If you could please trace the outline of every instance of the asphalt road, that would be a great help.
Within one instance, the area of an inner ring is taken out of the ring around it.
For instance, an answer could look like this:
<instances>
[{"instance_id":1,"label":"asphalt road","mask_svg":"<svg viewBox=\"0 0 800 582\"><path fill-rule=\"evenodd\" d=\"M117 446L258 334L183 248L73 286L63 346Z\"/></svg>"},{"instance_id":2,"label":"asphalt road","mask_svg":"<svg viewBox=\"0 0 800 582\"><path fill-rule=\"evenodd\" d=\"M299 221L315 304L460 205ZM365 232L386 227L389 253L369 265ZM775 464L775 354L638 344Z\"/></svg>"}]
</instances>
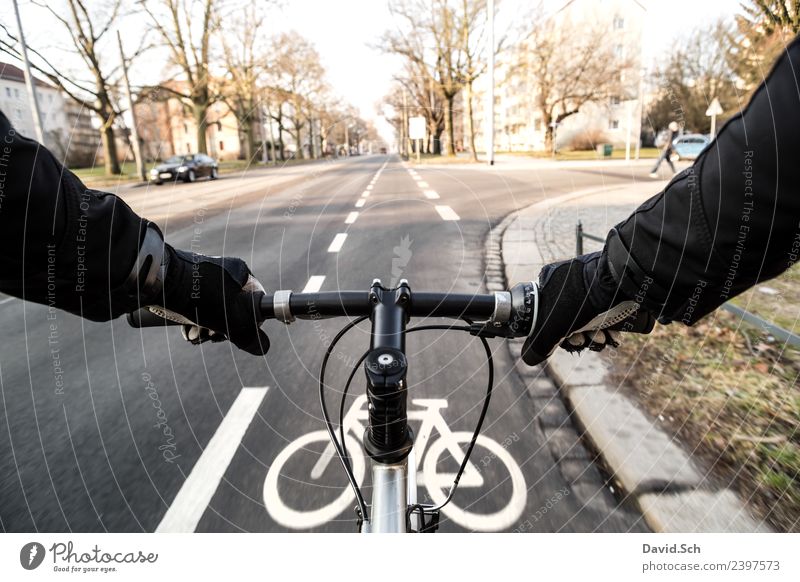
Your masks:
<instances>
[{"instance_id":1,"label":"asphalt road","mask_svg":"<svg viewBox=\"0 0 800 582\"><path fill-rule=\"evenodd\" d=\"M49 314L45 307L0 297L0 325L5 332L0 357L0 527L6 531L354 531L353 500L337 460L326 457L316 379L325 346L344 322L266 323L273 347L264 359L237 352L227 343L189 346L175 329L132 330L123 319L108 323L90 323L65 313ZM200 252L243 256L267 289L367 289L374 277L388 284L403 276L417 290L484 292L482 245L490 227L511 211L545 197L633 179L629 171L597 169L491 172L475 169L417 169L417 180L395 156L368 156L335 164L310 166L278 181L265 171L209 182L121 192L133 205L162 219L169 243ZM483 437L473 456L473 468L442 521L442 531L513 530L549 501L552 508L527 531L623 531L644 529L634 511L621 512L612 519L581 507L573 496L557 494L569 487L558 471L535 423L529 399L503 343L494 339L496 386ZM458 455L475 423L485 388L486 368L481 344L465 333L432 331L408 335L410 395L414 430L431 434L418 448L422 499L442 496ZM328 384L340 388L353 361L368 347L368 327L362 324L344 340L344 357L332 361ZM358 376L347 405L350 438L360 437L358 413L363 386ZM331 391L331 408L337 409L339 393ZM639 180L648 172L643 166L633 171Z\"/></svg>"}]
</instances>

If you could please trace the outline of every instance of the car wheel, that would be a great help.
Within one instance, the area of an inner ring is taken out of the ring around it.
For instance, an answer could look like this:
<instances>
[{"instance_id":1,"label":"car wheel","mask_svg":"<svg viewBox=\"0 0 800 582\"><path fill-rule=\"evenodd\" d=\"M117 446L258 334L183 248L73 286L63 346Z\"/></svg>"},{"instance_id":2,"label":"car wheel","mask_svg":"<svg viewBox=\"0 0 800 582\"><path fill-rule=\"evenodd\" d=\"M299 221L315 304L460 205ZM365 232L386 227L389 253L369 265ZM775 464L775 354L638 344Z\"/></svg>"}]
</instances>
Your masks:
<instances>
[{"instance_id":1,"label":"car wheel","mask_svg":"<svg viewBox=\"0 0 800 582\"><path fill-rule=\"evenodd\" d=\"M212 167L210 175L210 179L212 180L216 180L218 177L218 171L216 167Z\"/></svg>"},{"instance_id":2,"label":"car wheel","mask_svg":"<svg viewBox=\"0 0 800 582\"><path fill-rule=\"evenodd\" d=\"M164 183L161 181L154 181L155 185L160 186Z\"/></svg>"},{"instance_id":3,"label":"car wheel","mask_svg":"<svg viewBox=\"0 0 800 582\"><path fill-rule=\"evenodd\" d=\"M194 182L196 177L194 170L189 170L186 177L185 181L188 183Z\"/></svg>"}]
</instances>

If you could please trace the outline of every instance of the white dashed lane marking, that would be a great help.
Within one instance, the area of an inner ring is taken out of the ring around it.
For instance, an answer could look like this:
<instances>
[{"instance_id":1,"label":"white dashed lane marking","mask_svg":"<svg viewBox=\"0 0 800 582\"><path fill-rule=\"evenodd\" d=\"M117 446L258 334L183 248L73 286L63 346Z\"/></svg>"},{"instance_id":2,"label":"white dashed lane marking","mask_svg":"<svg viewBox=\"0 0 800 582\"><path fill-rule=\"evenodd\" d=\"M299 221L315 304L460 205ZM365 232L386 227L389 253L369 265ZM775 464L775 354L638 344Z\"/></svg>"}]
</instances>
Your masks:
<instances>
[{"instance_id":1,"label":"white dashed lane marking","mask_svg":"<svg viewBox=\"0 0 800 582\"><path fill-rule=\"evenodd\" d=\"M220 424L156 529L157 533L193 533L206 510L244 436L267 392L269 387L244 387L241 391Z\"/></svg>"},{"instance_id":2,"label":"white dashed lane marking","mask_svg":"<svg viewBox=\"0 0 800 582\"><path fill-rule=\"evenodd\" d=\"M369 196L370 192L371 191L365 190L361 195L362 198L365 198Z\"/></svg>"},{"instance_id":3,"label":"white dashed lane marking","mask_svg":"<svg viewBox=\"0 0 800 582\"><path fill-rule=\"evenodd\" d=\"M347 238L347 233L338 233L334 238L329 247L328 250L329 253L338 253L341 249L344 243Z\"/></svg>"},{"instance_id":4,"label":"white dashed lane marking","mask_svg":"<svg viewBox=\"0 0 800 582\"><path fill-rule=\"evenodd\" d=\"M302 293L315 293L319 291L325 279L325 276L311 276L306 285L302 291Z\"/></svg>"},{"instance_id":5,"label":"white dashed lane marking","mask_svg":"<svg viewBox=\"0 0 800 582\"><path fill-rule=\"evenodd\" d=\"M353 224L356 220L358 217L359 213L355 211L349 213L345 221L346 224Z\"/></svg>"},{"instance_id":6,"label":"white dashed lane marking","mask_svg":"<svg viewBox=\"0 0 800 582\"><path fill-rule=\"evenodd\" d=\"M366 201L364 198L360 198L362 199L357 200L354 207L359 208L363 207Z\"/></svg>"},{"instance_id":7,"label":"white dashed lane marking","mask_svg":"<svg viewBox=\"0 0 800 582\"><path fill-rule=\"evenodd\" d=\"M461 220L459 216L450 206L444 205L438 205L434 207L444 221L456 221Z\"/></svg>"},{"instance_id":8,"label":"white dashed lane marking","mask_svg":"<svg viewBox=\"0 0 800 582\"><path fill-rule=\"evenodd\" d=\"M424 188L429 188L429 184L426 182L421 180L417 182L417 185L421 188L426 189Z\"/></svg>"},{"instance_id":9,"label":"white dashed lane marking","mask_svg":"<svg viewBox=\"0 0 800 582\"><path fill-rule=\"evenodd\" d=\"M424 195L429 199L438 199L440 198L439 194L436 191L428 189L423 191Z\"/></svg>"}]
</instances>

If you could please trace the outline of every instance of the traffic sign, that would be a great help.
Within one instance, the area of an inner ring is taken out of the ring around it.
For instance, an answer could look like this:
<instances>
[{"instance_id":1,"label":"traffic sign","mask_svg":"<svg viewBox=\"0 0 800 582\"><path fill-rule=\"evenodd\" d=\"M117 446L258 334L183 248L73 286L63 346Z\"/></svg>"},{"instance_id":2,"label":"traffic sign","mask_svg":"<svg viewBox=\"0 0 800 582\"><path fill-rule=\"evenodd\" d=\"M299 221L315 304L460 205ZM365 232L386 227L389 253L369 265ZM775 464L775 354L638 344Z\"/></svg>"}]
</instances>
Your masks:
<instances>
[{"instance_id":1,"label":"traffic sign","mask_svg":"<svg viewBox=\"0 0 800 582\"><path fill-rule=\"evenodd\" d=\"M424 140L426 136L426 125L425 118L420 116L421 117L413 117L409 118L409 135L410 139L414 140L418 139L420 140Z\"/></svg>"},{"instance_id":2,"label":"traffic sign","mask_svg":"<svg viewBox=\"0 0 800 582\"><path fill-rule=\"evenodd\" d=\"M715 97L712 101L707 110L705 114L710 117L723 114L723 110L719 101L718 98Z\"/></svg>"}]
</instances>

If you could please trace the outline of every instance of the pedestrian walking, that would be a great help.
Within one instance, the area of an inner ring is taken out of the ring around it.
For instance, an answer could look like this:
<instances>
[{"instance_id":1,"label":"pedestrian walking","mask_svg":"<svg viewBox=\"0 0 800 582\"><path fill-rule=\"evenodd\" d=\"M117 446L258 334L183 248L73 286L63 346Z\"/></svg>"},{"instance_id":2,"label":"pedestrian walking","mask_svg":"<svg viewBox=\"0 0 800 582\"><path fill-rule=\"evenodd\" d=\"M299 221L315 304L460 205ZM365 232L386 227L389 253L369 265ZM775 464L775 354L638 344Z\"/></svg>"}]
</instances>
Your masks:
<instances>
[{"instance_id":1,"label":"pedestrian walking","mask_svg":"<svg viewBox=\"0 0 800 582\"><path fill-rule=\"evenodd\" d=\"M657 160L655 165L651 171L650 177L654 178L658 178L658 170L662 162L666 161L669 165L674 175L677 171L671 159L671 157L674 152L672 144L679 128L678 124L674 121L669 123L665 142L662 148L661 154Z\"/></svg>"}]
</instances>

